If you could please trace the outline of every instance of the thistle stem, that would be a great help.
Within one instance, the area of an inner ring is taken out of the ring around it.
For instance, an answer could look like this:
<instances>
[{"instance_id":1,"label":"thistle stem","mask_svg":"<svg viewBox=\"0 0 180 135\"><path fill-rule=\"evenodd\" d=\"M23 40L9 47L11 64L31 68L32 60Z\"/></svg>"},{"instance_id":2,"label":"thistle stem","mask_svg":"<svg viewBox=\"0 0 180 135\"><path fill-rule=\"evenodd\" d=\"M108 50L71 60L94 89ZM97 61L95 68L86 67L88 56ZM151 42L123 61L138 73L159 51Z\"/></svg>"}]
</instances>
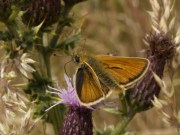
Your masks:
<instances>
[{"instance_id":1,"label":"thistle stem","mask_svg":"<svg viewBox=\"0 0 180 135\"><path fill-rule=\"evenodd\" d=\"M57 43L60 35L61 35L62 32L65 25L66 27L67 23L68 22L64 21L60 21L59 22L57 26L55 31L55 35L52 38L49 44L49 48L42 48L44 49L43 54L44 60L46 65L47 77L50 79L52 79L51 68L50 60L51 54L52 54ZM64 105L59 105L51 109L48 113L48 121L52 123L54 128L55 134L59 134L60 127L62 126L63 118L65 110L65 109ZM67 16L62 17L65 19L67 17L70 10L69 9L67 13L66 11L66 15Z\"/></svg>"},{"instance_id":2,"label":"thistle stem","mask_svg":"<svg viewBox=\"0 0 180 135\"><path fill-rule=\"evenodd\" d=\"M120 135L124 133L125 129L129 123L135 115L136 113L135 112L131 112L130 115L129 114L126 118L125 116L122 121L117 124L117 125L111 134L112 135Z\"/></svg>"},{"instance_id":3,"label":"thistle stem","mask_svg":"<svg viewBox=\"0 0 180 135\"><path fill-rule=\"evenodd\" d=\"M57 106L50 110L52 111L48 112L48 120L49 118L48 122L49 120L53 125L55 133L55 134L59 134L60 127L62 126L63 118L65 110L65 108L63 105L59 105ZM51 54L48 52L47 51L45 47L42 49L44 49L43 54L44 61L46 69L46 71L48 79L52 80L51 68L51 64L50 60Z\"/></svg>"},{"instance_id":4,"label":"thistle stem","mask_svg":"<svg viewBox=\"0 0 180 135\"><path fill-rule=\"evenodd\" d=\"M46 67L46 71L48 79L52 80L51 68L50 59L51 55L46 51L46 48L44 48L43 54L44 60Z\"/></svg>"},{"instance_id":5,"label":"thistle stem","mask_svg":"<svg viewBox=\"0 0 180 135\"><path fill-rule=\"evenodd\" d=\"M65 7L63 13L62 18L64 18L62 19L66 21L62 21L61 22L61 19L57 25L55 32L55 34L52 38L49 45L51 47L49 48L54 48L56 45L60 35L62 33L64 26L66 26L68 23L66 20L67 17L72 7Z\"/></svg>"},{"instance_id":6,"label":"thistle stem","mask_svg":"<svg viewBox=\"0 0 180 135\"><path fill-rule=\"evenodd\" d=\"M40 67L41 73L43 77L44 78L48 78L48 80L52 80L52 75L51 70L52 72L51 66L51 62L50 60L51 54L47 48L47 47L44 46L42 40L43 37L42 34L39 33L39 37L42 37L38 39L41 39L36 41L36 42L42 46L36 46L37 51L38 51L40 62ZM54 128L55 134L59 134L59 131L63 121L64 111L65 113L65 107L63 105L59 105L53 108L48 112L48 116L47 121L51 123L52 123L52 124ZM52 104L50 101L49 104ZM46 90L45 88L44 91Z\"/></svg>"},{"instance_id":7,"label":"thistle stem","mask_svg":"<svg viewBox=\"0 0 180 135\"><path fill-rule=\"evenodd\" d=\"M53 127L54 127L55 135L58 135L60 133L60 129L61 129L64 117L65 109L64 105L60 104L62 105L59 105L51 109L48 113L48 121L52 123Z\"/></svg>"}]
</instances>

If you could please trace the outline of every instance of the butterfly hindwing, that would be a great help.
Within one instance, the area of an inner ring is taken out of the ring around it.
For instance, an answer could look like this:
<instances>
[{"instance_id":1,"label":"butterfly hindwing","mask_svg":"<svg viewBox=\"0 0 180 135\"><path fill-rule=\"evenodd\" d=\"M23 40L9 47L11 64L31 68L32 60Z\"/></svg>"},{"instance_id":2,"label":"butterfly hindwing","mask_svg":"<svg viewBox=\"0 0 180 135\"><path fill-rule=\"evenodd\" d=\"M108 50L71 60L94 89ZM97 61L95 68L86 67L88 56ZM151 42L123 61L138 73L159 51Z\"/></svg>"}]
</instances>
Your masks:
<instances>
[{"instance_id":1,"label":"butterfly hindwing","mask_svg":"<svg viewBox=\"0 0 180 135\"><path fill-rule=\"evenodd\" d=\"M103 84L100 82L96 74L92 68L86 63L82 63L76 74L76 92L79 98L79 99L83 104L88 105L94 104L94 103L99 101L105 98L105 96L109 93L109 89Z\"/></svg>"}]
</instances>

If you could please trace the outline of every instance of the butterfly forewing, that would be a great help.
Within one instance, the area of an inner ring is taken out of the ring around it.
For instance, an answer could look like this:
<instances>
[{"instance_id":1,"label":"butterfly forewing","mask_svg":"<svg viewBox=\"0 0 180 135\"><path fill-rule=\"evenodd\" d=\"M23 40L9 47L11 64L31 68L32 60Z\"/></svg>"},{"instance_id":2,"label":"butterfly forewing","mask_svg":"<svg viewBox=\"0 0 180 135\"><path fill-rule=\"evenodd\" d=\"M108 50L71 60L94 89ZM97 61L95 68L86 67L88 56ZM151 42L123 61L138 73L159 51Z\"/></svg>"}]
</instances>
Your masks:
<instances>
[{"instance_id":1,"label":"butterfly forewing","mask_svg":"<svg viewBox=\"0 0 180 135\"><path fill-rule=\"evenodd\" d=\"M83 104L87 105L94 104L94 102L96 102L104 98L104 97L108 92L108 88L100 83L100 82L97 76L94 71L87 63L83 63L79 69L78 70L76 76L76 88L77 94L79 98L79 99Z\"/></svg>"},{"instance_id":2,"label":"butterfly forewing","mask_svg":"<svg viewBox=\"0 0 180 135\"><path fill-rule=\"evenodd\" d=\"M103 64L103 65L106 70L110 74L117 80L120 85L125 85L123 86L127 87L134 83L142 77L142 76L146 71L148 67L149 63L149 61L147 59L139 58L123 57L113 56L99 55L95 57Z\"/></svg>"}]
</instances>

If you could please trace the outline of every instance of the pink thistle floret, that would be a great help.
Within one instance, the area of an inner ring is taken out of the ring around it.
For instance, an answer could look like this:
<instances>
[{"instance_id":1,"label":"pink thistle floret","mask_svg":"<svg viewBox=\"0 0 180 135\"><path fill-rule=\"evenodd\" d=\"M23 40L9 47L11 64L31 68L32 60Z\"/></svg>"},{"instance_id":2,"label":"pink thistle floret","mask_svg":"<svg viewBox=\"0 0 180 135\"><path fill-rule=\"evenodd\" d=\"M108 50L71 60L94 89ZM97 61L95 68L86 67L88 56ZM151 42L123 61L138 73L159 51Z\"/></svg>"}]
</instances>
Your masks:
<instances>
[{"instance_id":1,"label":"pink thistle floret","mask_svg":"<svg viewBox=\"0 0 180 135\"><path fill-rule=\"evenodd\" d=\"M81 106L77 97L75 89L72 84L71 79L65 75L65 77L64 75L67 85L67 89L68 90L64 89L59 90L58 96L63 100L62 102L68 105L79 106Z\"/></svg>"},{"instance_id":2,"label":"pink thistle floret","mask_svg":"<svg viewBox=\"0 0 180 135\"><path fill-rule=\"evenodd\" d=\"M50 107L51 108L46 109L46 111L48 111L52 108L59 104L65 104L69 106L76 106L81 107L82 105L80 103L76 94L75 88L73 86L71 81L71 77L70 79L67 75L64 75L65 81L66 79L67 89L61 89L57 83L58 88L54 88L50 86L49 87L50 89L56 91L54 92L50 91L49 93L58 95L58 96L60 99L57 103ZM74 82L74 79L73 80Z\"/></svg>"},{"instance_id":3,"label":"pink thistle floret","mask_svg":"<svg viewBox=\"0 0 180 135\"><path fill-rule=\"evenodd\" d=\"M53 107L57 105L62 103L68 105L68 111L64 120L64 121L61 131L60 129L60 134L63 135L91 135L93 134L92 127L93 129L92 120L92 108L81 105L76 94L75 88L74 88L72 84L71 78L68 78L65 74L65 78L67 85L67 90L65 89L60 89L58 86L58 89L50 87L49 88L57 92L49 92L52 93L57 94L61 100L54 105L50 107L50 108L45 111L47 111ZM73 80L74 82L74 79Z\"/></svg>"}]
</instances>

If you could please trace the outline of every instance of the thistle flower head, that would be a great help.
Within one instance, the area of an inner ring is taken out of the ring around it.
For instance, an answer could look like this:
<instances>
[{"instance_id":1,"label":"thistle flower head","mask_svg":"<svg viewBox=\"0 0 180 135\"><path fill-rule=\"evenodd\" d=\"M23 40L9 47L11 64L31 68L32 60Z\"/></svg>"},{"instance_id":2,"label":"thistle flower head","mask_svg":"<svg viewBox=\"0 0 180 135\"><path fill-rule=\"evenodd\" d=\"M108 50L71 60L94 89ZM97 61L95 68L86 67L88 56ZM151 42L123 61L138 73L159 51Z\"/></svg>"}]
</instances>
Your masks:
<instances>
[{"instance_id":1,"label":"thistle flower head","mask_svg":"<svg viewBox=\"0 0 180 135\"><path fill-rule=\"evenodd\" d=\"M70 78L68 78L65 74L65 78L67 85L67 89L57 89L50 87L52 89L56 91L55 93L59 96L60 100L59 102L58 102L54 105L52 107L58 104L63 103L67 105L68 107L68 111L66 116L64 120L63 126L60 134L65 135L69 135L73 134L78 135L92 135L92 108L81 105L77 97L75 90L73 86Z\"/></svg>"},{"instance_id":2,"label":"thistle flower head","mask_svg":"<svg viewBox=\"0 0 180 135\"><path fill-rule=\"evenodd\" d=\"M172 5L170 0L163 1L162 4L162 8L157 0L150 0L150 3L152 7L152 11L147 13L151 14L150 15L152 22L152 26L153 32L147 34L145 38L145 42L148 46L147 53L147 58L149 59L150 63L149 69L142 79L132 88L131 87L127 93L127 98L131 106L135 106L135 108L139 111L145 110L150 108L153 106L151 100L153 100L154 96L158 97L160 92L161 87L159 85L156 81L154 75L154 73L160 78L162 79L166 63L171 64L172 62L173 57L175 56L175 52L177 44L174 41L168 34L169 31L172 30L172 27L175 22L174 23L174 18L171 18L171 13L172 15L170 8L172 8Z\"/></svg>"},{"instance_id":3,"label":"thistle flower head","mask_svg":"<svg viewBox=\"0 0 180 135\"><path fill-rule=\"evenodd\" d=\"M176 46L172 39L170 38L169 37L167 34L163 33L149 33L151 34L147 34L145 38L146 44L147 42L149 46L148 53L148 57L157 57L159 59L172 59L174 55L173 55L175 52L175 48Z\"/></svg>"},{"instance_id":4,"label":"thistle flower head","mask_svg":"<svg viewBox=\"0 0 180 135\"><path fill-rule=\"evenodd\" d=\"M31 26L36 26L42 23L43 21L43 26L44 28L50 26L54 23L58 21L59 17L60 17L61 3L59 0L33 0L29 5L23 8L23 9L25 12L23 16L23 22L28 25Z\"/></svg>"},{"instance_id":5,"label":"thistle flower head","mask_svg":"<svg viewBox=\"0 0 180 135\"><path fill-rule=\"evenodd\" d=\"M165 66L168 61L172 62L171 61L172 59L175 54L175 46L176 46L173 42L166 34L162 33L154 33L156 34L151 33L145 37L147 38L145 39L149 46L149 48L147 51L147 58L149 59L150 63L149 69L148 70L144 77L132 88L131 87L127 93L129 99L131 103L135 102L136 107L140 110L145 110L153 106L152 105L151 99L152 101L154 98L154 96L159 96L160 89L161 89L159 85L156 81L154 77L154 73L156 74L162 79L164 71Z\"/></svg>"},{"instance_id":6,"label":"thistle flower head","mask_svg":"<svg viewBox=\"0 0 180 135\"><path fill-rule=\"evenodd\" d=\"M77 106L81 107L82 106L79 101L76 94L75 90L73 86L70 78L69 78L65 75L64 77L66 81L67 85L67 89L62 88L64 89L62 89L58 88L58 89L50 87L49 88L53 90L57 91L57 95L59 96L60 100L61 101L57 103L63 103L69 106Z\"/></svg>"}]
</instances>

